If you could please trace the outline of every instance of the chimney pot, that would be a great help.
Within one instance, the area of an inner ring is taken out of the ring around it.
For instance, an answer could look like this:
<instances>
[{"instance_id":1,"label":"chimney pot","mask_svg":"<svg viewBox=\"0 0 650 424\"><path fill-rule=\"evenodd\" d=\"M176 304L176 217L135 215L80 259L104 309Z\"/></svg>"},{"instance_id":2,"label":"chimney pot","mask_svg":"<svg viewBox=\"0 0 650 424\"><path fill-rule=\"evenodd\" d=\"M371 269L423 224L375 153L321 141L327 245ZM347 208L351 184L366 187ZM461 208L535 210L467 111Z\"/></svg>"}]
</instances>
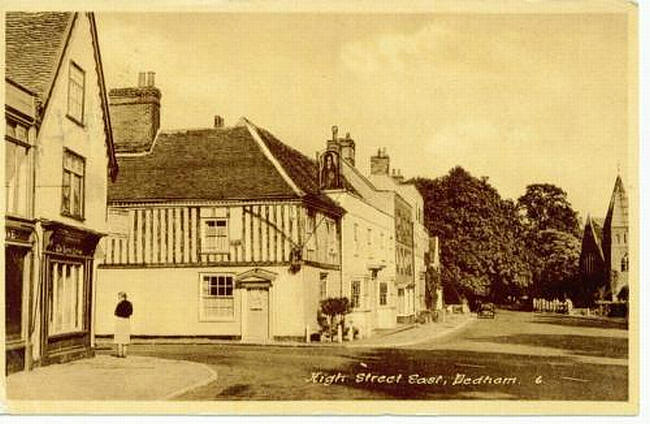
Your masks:
<instances>
[{"instance_id":1,"label":"chimney pot","mask_svg":"<svg viewBox=\"0 0 650 424\"><path fill-rule=\"evenodd\" d=\"M147 73L147 86L150 87L154 87L155 85L155 72L150 71L148 72Z\"/></svg>"},{"instance_id":2,"label":"chimney pot","mask_svg":"<svg viewBox=\"0 0 650 424\"><path fill-rule=\"evenodd\" d=\"M331 127L332 133L332 140L337 140L338 138L338 127L335 125Z\"/></svg>"},{"instance_id":3,"label":"chimney pot","mask_svg":"<svg viewBox=\"0 0 650 424\"><path fill-rule=\"evenodd\" d=\"M214 118L214 128L223 128L224 126L224 121L223 117L219 115L215 115Z\"/></svg>"},{"instance_id":4,"label":"chimney pot","mask_svg":"<svg viewBox=\"0 0 650 424\"><path fill-rule=\"evenodd\" d=\"M139 72L138 79L138 87L145 87L146 85L146 73L144 72Z\"/></svg>"}]
</instances>

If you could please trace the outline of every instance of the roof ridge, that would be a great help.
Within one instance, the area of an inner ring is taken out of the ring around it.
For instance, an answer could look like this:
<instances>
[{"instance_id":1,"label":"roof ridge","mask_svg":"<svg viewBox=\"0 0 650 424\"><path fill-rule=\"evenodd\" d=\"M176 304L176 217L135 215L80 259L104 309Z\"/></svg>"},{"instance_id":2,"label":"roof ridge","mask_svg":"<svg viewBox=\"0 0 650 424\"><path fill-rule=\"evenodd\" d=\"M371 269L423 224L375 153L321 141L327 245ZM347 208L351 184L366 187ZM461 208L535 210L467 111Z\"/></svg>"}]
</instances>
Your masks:
<instances>
[{"instance_id":1,"label":"roof ridge","mask_svg":"<svg viewBox=\"0 0 650 424\"><path fill-rule=\"evenodd\" d=\"M234 126L225 126L217 128L211 127L204 127L186 128L164 129L160 129L161 134L178 134L186 132L197 131L221 131L235 129L240 127Z\"/></svg>"}]
</instances>

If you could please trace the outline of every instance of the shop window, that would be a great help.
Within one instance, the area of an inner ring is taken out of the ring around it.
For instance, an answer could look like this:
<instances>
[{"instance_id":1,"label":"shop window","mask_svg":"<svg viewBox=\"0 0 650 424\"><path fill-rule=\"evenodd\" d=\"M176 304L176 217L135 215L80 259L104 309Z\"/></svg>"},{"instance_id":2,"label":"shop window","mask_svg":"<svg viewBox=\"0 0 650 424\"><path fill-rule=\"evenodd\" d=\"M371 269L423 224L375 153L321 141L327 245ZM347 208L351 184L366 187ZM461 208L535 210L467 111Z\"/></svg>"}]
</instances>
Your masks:
<instances>
[{"instance_id":1,"label":"shop window","mask_svg":"<svg viewBox=\"0 0 650 424\"><path fill-rule=\"evenodd\" d=\"M22 339L22 312L23 290L24 260L25 252L17 248L9 247L5 249L5 334L7 340Z\"/></svg>"},{"instance_id":2,"label":"shop window","mask_svg":"<svg viewBox=\"0 0 650 424\"><path fill-rule=\"evenodd\" d=\"M84 296L84 268L82 264L54 261L50 263L49 281L48 312L49 334L52 335L69 333L83 330Z\"/></svg>"}]
</instances>

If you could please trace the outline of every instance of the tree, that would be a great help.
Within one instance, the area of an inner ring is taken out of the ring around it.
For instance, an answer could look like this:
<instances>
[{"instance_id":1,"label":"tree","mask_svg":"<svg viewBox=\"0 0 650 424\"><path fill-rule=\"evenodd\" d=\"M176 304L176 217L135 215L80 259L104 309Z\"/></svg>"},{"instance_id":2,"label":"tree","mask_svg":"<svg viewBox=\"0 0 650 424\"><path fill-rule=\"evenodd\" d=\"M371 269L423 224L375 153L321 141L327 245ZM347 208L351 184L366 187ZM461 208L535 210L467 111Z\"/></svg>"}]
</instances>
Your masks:
<instances>
[{"instance_id":1,"label":"tree","mask_svg":"<svg viewBox=\"0 0 650 424\"><path fill-rule=\"evenodd\" d=\"M533 273L534 295L549 298L560 298L566 295L571 297L582 296L582 288L577 285L579 278L579 262L581 246L579 237L581 233L577 213L572 207L564 190L552 184L532 184L527 186L525 194L518 199L517 208L524 224L525 232L524 238L529 254L528 258L530 267Z\"/></svg>"},{"instance_id":2,"label":"tree","mask_svg":"<svg viewBox=\"0 0 650 424\"><path fill-rule=\"evenodd\" d=\"M330 339L331 341L335 334L338 325L341 324L345 329L344 321L346 316L351 310L351 305L349 299L346 297L342 297L338 298L328 298L321 301L320 310L321 314L326 317L326 321L318 320L325 333L329 333Z\"/></svg>"},{"instance_id":3,"label":"tree","mask_svg":"<svg viewBox=\"0 0 650 424\"><path fill-rule=\"evenodd\" d=\"M534 237L534 256L530 264L533 270L534 290L536 296L547 298L562 298L566 296L574 297L579 290L579 278L580 240L572 234L552 229L538 232L534 232L530 237Z\"/></svg>"},{"instance_id":4,"label":"tree","mask_svg":"<svg viewBox=\"0 0 650 424\"><path fill-rule=\"evenodd\" d=\"M428 309L434 309L437 300L438 289L442 287L442 279L441 272L437 269L433 268L429 268L426 272L425 279L425 304Z\"/></svg>"},{"instance_id":5,"label":"tree","mask_svg":"<svg viewBox=\"0 0 650 424\"><path fill-rule=\"evenodd\" d=\"M577 212L573 210L571 205L567 198L567 193L557 186L550 184L532 184L527 186L525 194L518 199L517 206L524 219L525 224L531 231L541 231L552 229L572 234L576 237L580 235L580 229Z\"/></svg>"},{"instance_id":6,"label":"tree","mask_svg":"<svg viewBox=\"0 0 650 424\"><path fill-rule=\"evenodd\" d=\"M498 193L488 182L487 178L477 179L460 167L454 167L447 175L433 180L421 178L413 180L425 201L425 223L430 233L441 238L441 277L446 296L466 297L471 300L477 297L490 296L498 300L510 294L519 293L529 283L531 275L527 259L526 245L522 241L525 230L514 202L502 199Z\"/></svg>"}]
</instances>

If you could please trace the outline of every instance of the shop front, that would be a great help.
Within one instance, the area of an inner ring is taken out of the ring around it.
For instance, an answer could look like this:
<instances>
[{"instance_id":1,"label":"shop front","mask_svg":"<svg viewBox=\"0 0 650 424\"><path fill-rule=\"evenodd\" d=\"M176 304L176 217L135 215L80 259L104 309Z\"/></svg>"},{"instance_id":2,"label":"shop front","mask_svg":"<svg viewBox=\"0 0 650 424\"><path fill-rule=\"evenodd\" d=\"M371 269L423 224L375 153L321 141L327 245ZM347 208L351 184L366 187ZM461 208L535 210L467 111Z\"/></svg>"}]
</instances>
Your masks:
<instances>
[{"instance_id":1,"label":"shop front","mask_svg":"<svg viewBox=\"0 0 650 424\"><path fill-rule=\"evenodd\" d=\"M34 229L33 222L7 217L5 223L5 320L6 374L25 369L28 334L30 301L29 289L31 285L33 256L33 235Z\"/></svg>"},{"instance_id":2,"label":"shop front","mask_svg":"<svg viewBox=\"0 0 650 424\"><path fill-rule=\"evenodd\" d=\"M43 259L41 267L41 297L44 301L41 308L40 321L41 335L40 339L41 365L63 362L93 355L91 347L91 318L92 290L94 270L94 253L102 234L54 222L47 222L42 224L43 232Z\"/></svg>"}]
</instances>

